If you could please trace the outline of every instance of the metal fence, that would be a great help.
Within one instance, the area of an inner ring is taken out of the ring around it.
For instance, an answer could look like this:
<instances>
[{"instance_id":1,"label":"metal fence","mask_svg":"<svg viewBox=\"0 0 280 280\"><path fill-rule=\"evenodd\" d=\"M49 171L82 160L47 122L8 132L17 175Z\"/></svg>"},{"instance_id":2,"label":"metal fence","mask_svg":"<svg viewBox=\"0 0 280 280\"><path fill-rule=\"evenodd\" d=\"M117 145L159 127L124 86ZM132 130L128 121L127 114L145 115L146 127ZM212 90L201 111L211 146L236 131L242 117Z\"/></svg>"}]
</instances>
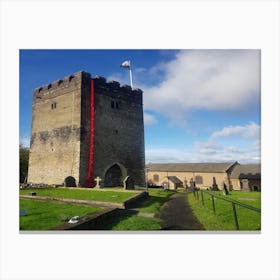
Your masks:
<instances>
[{"instance_id":1,"label":"metal fence","mask_svg":"<svg viewBox=\"0 0 280 280\"><path fill-rule=\"evenodd\" d=\"M215 215L216 213L215 202L214 198L220 199L232 204L232 209L235 225L236 230L239 230L238 215L237 217L236 205L240 206L255 212L260 213L261 213L261 209L256 208L249 205L244 204L240 202L223 197L217 195L204 190L200 190L200 194L202 206L204 207L204 194L211 195L213 214ZM199 200L199 190L195 190L193 193L196 199Z\"/></svg>"}]
</instances>

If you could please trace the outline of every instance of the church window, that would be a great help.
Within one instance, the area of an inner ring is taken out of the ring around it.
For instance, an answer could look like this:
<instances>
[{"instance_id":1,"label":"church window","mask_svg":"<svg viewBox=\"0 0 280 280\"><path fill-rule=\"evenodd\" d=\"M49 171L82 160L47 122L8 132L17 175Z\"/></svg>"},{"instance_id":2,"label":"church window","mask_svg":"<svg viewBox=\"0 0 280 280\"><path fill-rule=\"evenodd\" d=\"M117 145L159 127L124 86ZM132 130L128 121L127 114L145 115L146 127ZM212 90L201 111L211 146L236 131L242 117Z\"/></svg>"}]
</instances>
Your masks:
<instances>
[{"instance_id":1,"label":"church window","mask_svg":"<svg viewBox=\"0 0 280 280\"><path fill-rule=\"evenodd\" d=\"M53 109L51 110L56 109L56 104L57 106L56 102L55 102L51 104L51 109Z\"/></svg>"},{"instance_id":2,"label":"church window","mask_svg":"<svg viewBox=\"0 0 280 280\"><path fill-rule=\"evenodd\" d=\"M111 108L114 109L119 109L119 102L115 101L112 100L111 103Z\"/></svg>"},{"instance_id":3,"label":"church window","mask_svg":"<svg viewBox=\"0 0 280 280\"><path fill-rule=\"evenodd\" d=\"M153 177L153 181L155 182L159 182L159 175L158 174L154 174Z\"/></svg>"},{"instance_id":4,"label":"church window","mask_svg":"<svg viewBox=\"0 0 280 280\"><path fill-rule=\"evenodd\" d=\"M195 180L196 184L203 184L203 177L201 176L195 176Z\"/></svg>"}]
</instances>

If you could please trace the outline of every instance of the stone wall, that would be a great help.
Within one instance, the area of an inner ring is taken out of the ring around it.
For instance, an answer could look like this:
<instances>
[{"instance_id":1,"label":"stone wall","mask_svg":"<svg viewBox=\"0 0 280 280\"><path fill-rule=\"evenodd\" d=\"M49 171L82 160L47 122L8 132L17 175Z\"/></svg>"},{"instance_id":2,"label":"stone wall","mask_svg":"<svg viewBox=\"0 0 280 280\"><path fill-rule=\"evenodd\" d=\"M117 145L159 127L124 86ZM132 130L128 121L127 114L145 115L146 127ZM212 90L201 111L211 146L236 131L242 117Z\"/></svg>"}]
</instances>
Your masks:
<instances>
[{"instance_id":1,"label":"stone wall","mask_svg":"<svg viewBox=\"0 0 280 280\"><path fill-rule=\"evenodd\" d=\"M80 145L81 101L81 83L82 71L72 76L68 76L61 80L37 89L34 92L32 110L33 108L29 167L28 178L28 182L33 183L62 184L67 177L72 176L78 183L79 179Z\"/></svg>"},{"instance_id":2,"label":"stone wall","mask_svg":"<svg viewBox=\"0 0 280 280\"><path fill-rule=\"evenodd\" d=\"M95 172L95 177L98 176L102 178L101 185L104 184L106 172L108 169L116 164L122 172L122 181L128 174L133 180L135 185L145 185L145 181L144 166L145 162L144 153L144 132L143 119L142 90L131 90L131 86L124 86L120 87L119 83L115 82L110 82L106 83L105 79L99 77L94 79L95 89Z\"/></svg>"},{"instance_id":3,"label":"stone wall","mask_svg":"<svg viewBox=\"0 0 280 280\"><path fill-rule=\"evenodd\" d=\"M229 184L227 174L226 172L222 173L223 172L219 173L218 172L214 173L192 172L166 172L162 171L158 172L154 171L149 171L148 174L148 181L150 180L156 184L158 182L154 182L154 174L158 175L159 180L157 181L161 182L165 177L170 176L174 176L178 177L185 185L185 181L187 181L187 185L190 186L190 180L192 179L195 181L196 176L201 176L202 178L202 183L200 183L196 182L196 186L200 188L208 188L212 187L213 181L213 177L215 177L216 181L217 184L219 189L222 189L223 183L224 181L227 185Z\"/></svg>"},{"instance_id":4,"label":"stone wall","mask_svg":"<svg viewBox=\"0 0 280 280\"><path fill-rule=\"evenodd\" d=\"M87 179L89 164L89 157L90 149L89 145L91 119L90 115L91 101L91 74L83 71L35 90L33 98L33 107L31 141L28 183L62 184L67 177L73 177L78 186L87 186ZM121 170L121 182L126 176L130 176L135 185L145 185L144 162L144 133L143 118L142 91L138 89L132 90L130 86L120 86L118 82L107 82L103 77L94 77L93 81L94 85L94 144L93 148L94 160L93 179L98 176L102 179L101 186L105 181L106 171L115 165Z\"/></svg>"}]
</instances>

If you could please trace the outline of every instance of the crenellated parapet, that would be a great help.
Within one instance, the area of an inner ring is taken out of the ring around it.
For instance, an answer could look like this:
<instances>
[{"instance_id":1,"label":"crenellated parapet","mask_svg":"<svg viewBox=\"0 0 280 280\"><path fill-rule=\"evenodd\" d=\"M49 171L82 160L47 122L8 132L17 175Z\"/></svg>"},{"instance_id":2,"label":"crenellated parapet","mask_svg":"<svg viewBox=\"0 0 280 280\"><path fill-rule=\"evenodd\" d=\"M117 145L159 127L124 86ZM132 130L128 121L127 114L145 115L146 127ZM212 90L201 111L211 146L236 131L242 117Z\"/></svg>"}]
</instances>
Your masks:
<instances>
[{"instance_id":1,"label":"crenellated parapet","mask_svg":"<svg viewBox=\"0 0 280 280\"><path fill-rule=\"evenodd\" d=\"M138 103L142 105L142 95L143 91L141 89L135 88L132 89L131 86L127 85L126 84L121 86L119 82L115 81L106 81L106 78L100 76L96 76L93 78L95 86L95 90L97 94L103 94L109 96L113 98L122 99L128 100L132 102Z\"/></svg>"},{"instance_id":2,"label":"crenellated parapet","mask_svg":"<svg viewBox=\"0 0 280 280\"><path fill-rule=\"evenodd\" d=\"M82 76L85 72L81 71L72 75L66 76L63 79L57 80L53 82L43 86L35 89L34 91L33 98L33 102L37 102L43 100L49 99L69 92L77 88L77 87L81 87L81 82Z\"/></svg>"},{"instance_id":3,"label":"crenellated parapet","mask_svg":"<svg viewBox=\"0 0 280 280\"><path fill-rule=\"evenodd\" d=\"M104 94L109 96L113 98L128 99L133 102L140 103L142 104L142 95L143 91L141 89L135 88L132 89L130 85L120 85L120 83L116 81L106 81L106 78L99 76L91 77L90 73L80 71L72 75L67 76L62 79L58 80L43 86L35 89L33 97L33 102L38 102L68 93L72 90L82 87L82 83L88 83L92 79L94 80L95 88L95 92L98 94Z\"/></svg>"}]
</instances>

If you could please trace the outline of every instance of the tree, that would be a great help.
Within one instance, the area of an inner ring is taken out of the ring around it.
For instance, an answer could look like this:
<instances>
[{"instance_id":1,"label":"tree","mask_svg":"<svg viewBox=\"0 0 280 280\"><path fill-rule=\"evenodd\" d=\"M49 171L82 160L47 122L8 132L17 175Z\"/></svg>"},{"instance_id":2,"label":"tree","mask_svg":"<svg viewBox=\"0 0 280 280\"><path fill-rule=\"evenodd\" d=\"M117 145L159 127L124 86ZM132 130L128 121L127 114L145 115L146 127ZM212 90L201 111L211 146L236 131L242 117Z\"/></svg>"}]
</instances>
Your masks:
<instances>
[{"instance_id":1,"label":"tree","mask_svg":"<svg viewBox=\"0 0 280 280\"><path fill-rule=\"evenodd\" d=\"M20 165L20 183L24 183L27 177L28 172L29 154L29 148L25 147L24 148L21 144L19 147Z\"/></svg>"}]
</instances>

